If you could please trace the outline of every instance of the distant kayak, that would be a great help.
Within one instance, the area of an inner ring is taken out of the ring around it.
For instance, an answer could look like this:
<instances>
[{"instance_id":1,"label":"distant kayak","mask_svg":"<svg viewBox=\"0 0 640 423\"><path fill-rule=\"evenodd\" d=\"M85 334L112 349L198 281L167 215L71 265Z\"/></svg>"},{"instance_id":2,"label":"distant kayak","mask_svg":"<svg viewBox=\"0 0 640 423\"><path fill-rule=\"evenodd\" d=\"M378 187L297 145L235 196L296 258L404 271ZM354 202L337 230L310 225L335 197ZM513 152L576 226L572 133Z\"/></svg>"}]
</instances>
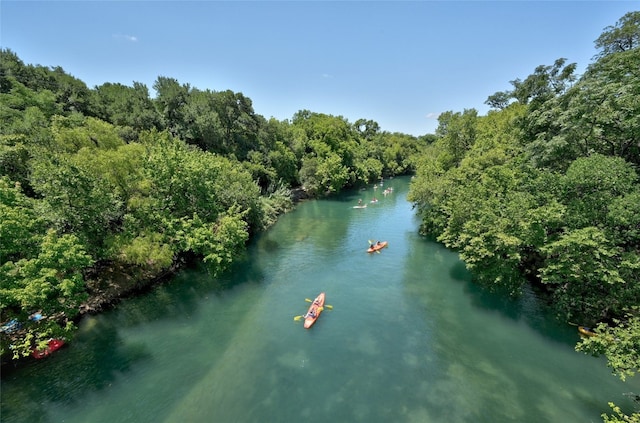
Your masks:
<instances>
[{"instance_id":1,"label":"distant kayak","mask_svg":"<svg viewBox=\"0 0 640 423\"><path fill-rule=\"evenodd\" d=\"M372 253L380 250L386 247L388 243L387 241L383 241L381 242L377 242L373 244L372 243L367 251L368 253Z\"/></svg>"}]
</instances>

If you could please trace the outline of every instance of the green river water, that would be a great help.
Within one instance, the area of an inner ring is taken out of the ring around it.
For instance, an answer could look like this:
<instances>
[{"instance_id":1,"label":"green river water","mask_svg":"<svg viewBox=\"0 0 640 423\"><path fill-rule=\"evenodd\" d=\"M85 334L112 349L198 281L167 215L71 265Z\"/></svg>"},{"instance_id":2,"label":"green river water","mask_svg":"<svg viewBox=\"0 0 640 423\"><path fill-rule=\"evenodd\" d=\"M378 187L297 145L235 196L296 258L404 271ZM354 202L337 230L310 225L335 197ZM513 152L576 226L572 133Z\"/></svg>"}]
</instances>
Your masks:
<instances>
[{"instance_id":1,"label":"green river water","mask_svg":"<svg viewBox=\"0 0 640 423\"><path fill-rule=\"evenodd\" d=\"M409 179L405 177L388 180L382 188L346 193L334 199L304 202L251 243L246 257L227 273L215 279L201 269L185 269L167 283L139 297L126 300L114 310L83 319L76 339L47 359L2 369L1 422L223 422L368 422L601 422L600 413L609 412L607 400L629 408L628 391L640 391L636 378L623 383L609 373L604 359L588 357L572 349L578 338L576 327L556 322L531 292L516 301L490 294L475 286L457 254L417 235L418 222L406 197ZM333 310L325 310L310 331L293 319L307 310L311 298L324 291ZM390 245L379 254L367 254L368 240L388 240ZM359 197L369 206L364 209L352 209ZM393 186L394 193L383 197L381 190ZM368 203L376 195L378 204Z\"/></svg>"}]
</instances>

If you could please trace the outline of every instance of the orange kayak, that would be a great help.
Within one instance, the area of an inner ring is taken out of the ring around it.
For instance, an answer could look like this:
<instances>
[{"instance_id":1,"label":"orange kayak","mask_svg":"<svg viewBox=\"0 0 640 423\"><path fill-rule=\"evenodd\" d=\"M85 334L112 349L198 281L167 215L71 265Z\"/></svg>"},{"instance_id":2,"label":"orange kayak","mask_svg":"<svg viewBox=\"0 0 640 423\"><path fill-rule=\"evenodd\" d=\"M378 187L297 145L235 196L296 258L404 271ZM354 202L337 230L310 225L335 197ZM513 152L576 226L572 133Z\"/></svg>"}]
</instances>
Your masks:
<instances>
[{"instance_id":1,"label":"orange kayak","mask_svg":"<svg viewBox=\"0 0 640 423\"><path fill-rule=\"evenodd\" d=\"M304 324L304 328L308 329L313 325L318 318L322 311L322 307L324 306L325 300L325 292L321 292L315 299L312 303L307 312L304 316L305 319Z\"/></svg>"},{"instance_id":2,"label":"orange kayak","mask_svg":"<svg viewBox=\"0 0 640 423\"><path fill-rule=\"evenodd\" d=\"M368 253L372 253L380 250L386 247L388 243L387 241L381 241L383 242L378 242L370 246L367 251Z\"/></svg>"}]
</instances>

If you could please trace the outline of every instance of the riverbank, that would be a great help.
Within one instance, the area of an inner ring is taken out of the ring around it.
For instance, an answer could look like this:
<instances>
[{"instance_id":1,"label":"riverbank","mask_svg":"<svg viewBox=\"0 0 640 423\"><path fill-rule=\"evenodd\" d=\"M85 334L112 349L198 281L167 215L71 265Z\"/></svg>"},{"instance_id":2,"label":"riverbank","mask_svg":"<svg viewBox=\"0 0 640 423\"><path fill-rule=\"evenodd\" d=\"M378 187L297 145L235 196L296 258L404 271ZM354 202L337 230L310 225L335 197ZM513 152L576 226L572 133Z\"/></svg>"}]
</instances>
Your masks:
<instances>
[{"instance_id":1,"label":"riverbank","mask_svg":"<svg viewBox=\"0 0 640 423\"><path fill-rule=\"evenodd\" d=\"M86 286L89 297L79 308L79 315L73 320L77 322L83 315L97 313L112 308L123 299L146 291L156 285L168 279L184 266L189 264L191 259L182 258L176 261L170 268L158 273L143 268L122 263L111 262L99 264L86 275ZM313 198L303 187L290 188L290 199L295 204Z\"/></svg>"},{"instance_id":2,"label":"riverbank","mask_svg":"<svg viewBox=\"0 0 640 423\"><path fill-rule=\"evenodd\" d=\"M169 278L186 263L183 259L173 264L170 268L158 273L135 266L126 265L122 263L112 263L99 265L87 275L86 288L89 295L88 299L80 305L78 317L87 314L97 313L113 307L124 298L143 292Z\"/></svg>"},{"instance_id":3,"label":"riverbank","mask_svg":"<svg viewBox=\"0 0 640 423\"><path fill-rule=\"evenodd\" d=\"M79 314L75 320L79 320L83 315L97 313L112 308L123 299L146 291L168 279L184 266L190 263L189 259L182 258L176 261L170 268L158 273L136 266L112 262L97 265L87 276L86 286L89 297L79 308ZM311 198L308 192L301 187L291 189L291 200L295 204Z\"/></svg>"}]
</instances>

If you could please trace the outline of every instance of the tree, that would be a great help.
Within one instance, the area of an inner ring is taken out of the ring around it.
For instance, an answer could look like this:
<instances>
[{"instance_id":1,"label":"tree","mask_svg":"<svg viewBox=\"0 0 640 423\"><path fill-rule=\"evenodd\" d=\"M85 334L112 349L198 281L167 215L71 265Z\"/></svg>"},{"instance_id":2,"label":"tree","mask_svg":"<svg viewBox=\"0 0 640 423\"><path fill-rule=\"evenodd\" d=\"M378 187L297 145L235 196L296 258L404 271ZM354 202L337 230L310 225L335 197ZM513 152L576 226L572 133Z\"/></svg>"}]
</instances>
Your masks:
<instances>
[{"instance_id":1,"label":"tree","mask_svg":"<svg viewBox=\"0 0 640 423\"><path fill-rule=\"evenodd\" d=\"M73 112L87 114L89 109L90 99L91 95L90 91L84 82L66 73L60 66L51 69L51 73L53 77L55 86L52 90L56 95L58 103L62 105L65 112L69 113Z\"/></svg>"},{"instance_id":2,"label":"tree","mask_svg":"<svg viewBox=\"0 0 640 423\"><path fill-rule=\"evenodd\" d=\"M91 106L91 113L105 121L118 126L130 127L136 131L148 130L161 127L160 116L154 107L153 102L150 98L147 86L138 82L134 82L132 88L118 83L106 83L96 87L93 92Z\"/></svg>"},{"instance_id":3,"label":"tree","mask_svg":"<svg viewBox=\"0 0 640 423\"><path fill-rule=\"evenodd\" d=\"M637 100L640 95L640 49L635 49L630 51L611 54L590 65L579 81L560 96L550 96L546 101L536 104L522 120L522 126L524 133L523 142L526 146L529 156L538 167L547 167L564 171L566 165L577 158L596 153L611 156L621 156L631 163L640 163L640 146L635 142L640 104Z\"/></svg>"},{"instance_id":4,"label":"tree","mask_svg":"<svg viewBox=\"0 0 640 423\"><path fill-rule=\"evenodd\" d=\"M465 154L473 146L476 136L477 110L473 109L465 109L463 113L444 112L438 117L439 125L435 133L442 138L441 142L450 157L451 163L447 166L455 166L459 165Z\"/></svg>"},{"instance_id":5,"label":"tree","mask_svg":"<svg viewBox=\"0 0 640 423\"><path fill-rule=\"evenodd\" d=\"M629 278L640 269L640 256L626 253L607 239L603 231L594 226L569 231L557 240L546 245L541 250L546 256L545 264L540 270L541 282L553 287L554 306L558 311L559 316L568 320L576 318L586 321L596 321L620 314L629 303L637 304L640 299L640 286Z\"/></svg>"},{"instance_id":6,"label":"tree","mask_svg":"<svg viewBox=\"0 0 640 423\"><path fill-rule=\"evenodd\" d=\"M225 143L222 123L216 110L216 105L218 94L208 90L202 91L194 89L191 94L188 102L185 107L185 119L189 124L185 134L183 136L185 142L199 146L202 150L225 155L229 153Z\"/></svg>"},{"instance_id":7,"label":"tree","mask_svg":"<svg viewBox=\"0 0 640 423\"><path fill-rule=\"evenodd\" d=\"M614 374L624 381L628 377L634 376L640 368L640 308L636 306L628 309L623 317L613 319L612 324L600 323L595 329L596 336L582 338L575 348L578 351L595 356L606 356L608 365ZM614 412L614 416L603 414L603 418L606 423L640 423L640 413L635 412L630 415L625 415L620 408L610 401L609 405ZM640 401L638 395L631 393L636 398L636 402Z\"/></svg>"},{"instance_id":8,"label":"tree","mask_svg":"<svg viewBox=\"0 0 640 423\"><path fill-rule=\"evenodd\" d=\"M560 121L564 124L560 134L570 143L579 149L579 155L586 155L595 152L606 155L623 157L631 163L640 164L640 146L636 139L640 113L640 48L629 51L607 55L589 67L581 80L567 95L566 109L560 116Z\"/></svg>"},{"instance_id":9,"label":"tree","mask_svg":"<svg viewBox=\"0 0 640 423\"><path fill-rule=\"evenodd\" d=\"M25 196L19 183L12 183L7 177L0 177L0 258L2 262L30 256L36 251L38 243L37 234L42 232L44 223L35 206L36 201Z\"/></svg>"},{"instance_id":10,"label":"tree","mask_svg":"<svg viewBox=\"0 0 640 423\"><path fill-rule=\"evenodd\" d=\"M299 148L302 155L302 165L300 169L300 181L308 192L317 195L328 192L338 192L345 186L354 182L357 174L356 167L357 150L360 146L357 141L358 137L354 128L344 117L301 111L294 116L293 124L294 128L294 139L299 131L305 149Z\"/></svg>"},{"instance_id":11,"label":"tree","mask_svg":"<svg viewBox=\"0 0 640 423\"><path fill-rule=\"evenodd\" d=\"M485 102L489 106L496 109L504 109L509 103L512 98L512 93L507 91L500 91L502 92L497 92L489 96Z\"/></svg>"},{"instance_id":12,"label":"tree","mask_svg":"<svg viewBox=\"0 0 640 423\"><path fill-rule=\"evenodd\" d=\"M172 135L180 137L184 134L186 125L184 113L185 113L185 105L187 104L191 89L189 84L180 85L177 79L159 76L153 84L153 88L156 92L156 96L155 103L162 120L163 128L167 129Z\"/></svg>"},{"instance_id":13,"label":"tree","mask_svg":"<svg viewBox=\"0 0 640 423\"><path fill-rule=\"evenodd\" d=\"M576 350L591 354L595 356L606 355L608 359L608 365L617 376L624 380L628 377L633 376L640 368L640 307L636 306L627 310L623 317L613 319L612 326L605 323L598 324L595 330L596 336L583 338L576 346Z\"/></svg>"},{"instance_id":14,"label":"tree","mask_svg":"<svg viewBox=\"0 0 640 423\"><path fill-rule=\"evenodd\" d=\"M362 137L368 141L373 140L374 136L380 132L380 128L378 123L372 120L358 119L354 124L355 128Z\"/></svg>"},{"instance_id":15,"label":"tree","mask_svg":"<svg viewBox=\"0 0 640 423\"><path fill-rule=\"evenodd\" d=\"M607 26L595 42L595 47L601 50L595 57L600 58L618 52L628 51L637 48L640 44L640 12L636 11L625 14L614 26Z\"/></svg>"},{"instance_id":16,"label":"tree","mask_svg":"<svg viewBox=\"0 0 640 423\"><path fill-rule=\"evenodd\" d=\"M608 207L608 211L606 219L609 236L615 243L630 251L640 245L640 189L625 195L615 198Z\"/></svg>"},{"instance_id":17,"label":"tree","mask_svg":"<svg viewBox=\"0 0 640 423\"><path fill-rule=\"evenodd\" d=\"M245 159L249 151L256 147L258 130L260 125L257 117L254 112L251 100L240 93L235 93L231 90L227 90L216 94L214 105L221 127L225 146L228 152L235 155L235 157L241 160Z\"/></svg>"},{"instance_id":18,"label":"tree","mask_svg":"<svg viewBox=\"0 0 640 423\"><path fill-rule=\"evenodd\" d=\"M522 104L526 104L533 103L534 108L554 97L563 94L571 85L575 79L574 73L576 68L576 63L572 63L565 66L566 58L559 58L550 66L541 65L535 68L534 73L530 75L522 82L519 78L510 82L514 87L512 94L515 99Z\"/></svg>"},{"instance_id":19,"label":"tree","mask_svg":"<svg viewBox=\"0 0 640 423\"><path fill-rule=\"evenodd\" d=\"M14 334L2 334L2 354L9 348L13 351L14 358L29 355L32 348L43 345L51 337L70 337L73 332L72 318L76 315L77 310L86 297L82 272L86 268L92 265L93 261L73 235L59 235L55 230L49 230L41 239L38 253L32 257L23 258L15 262L4 262L0 267L0 277L3 281L0 291L0 311L3 317L14 318L26 326ZM30 321L27 316L36 311L48 317L42 324Z\"/></svg>"},{"instance_id":20,"label":"tree","mask_svg":"<svg viewBox=\"0 0 640 423\"><path fill-rule=\"evenodd\" d=\"M564 189L561 200L568 208L567 223L570 228L580 228L590 226L598 226L604 229L608 221L607 216L610 206L615 199L631 193L638 182L638 176L632 166L623 159L618 157L609 157L596 154L590 156L577 159L570 166L563 179Z\"/></svg>"},{"instance_id":21,"label":"tree","mask_svg":"<svg viewBox=\"0 0 640 423\"><path fill-rule=\"evenodd\" d=\"M71 156L64 154L60 154L49 157L40 157L32 161L32 173L30 181L34 189L43 199L43 208L47 217L58 230L64 233L72 233L93 253L98 253L113 222L119 219L122 213L122 204L114 193L114 189L102 175L96 173L90 155Z\"/></svg>"}]
</instances>

